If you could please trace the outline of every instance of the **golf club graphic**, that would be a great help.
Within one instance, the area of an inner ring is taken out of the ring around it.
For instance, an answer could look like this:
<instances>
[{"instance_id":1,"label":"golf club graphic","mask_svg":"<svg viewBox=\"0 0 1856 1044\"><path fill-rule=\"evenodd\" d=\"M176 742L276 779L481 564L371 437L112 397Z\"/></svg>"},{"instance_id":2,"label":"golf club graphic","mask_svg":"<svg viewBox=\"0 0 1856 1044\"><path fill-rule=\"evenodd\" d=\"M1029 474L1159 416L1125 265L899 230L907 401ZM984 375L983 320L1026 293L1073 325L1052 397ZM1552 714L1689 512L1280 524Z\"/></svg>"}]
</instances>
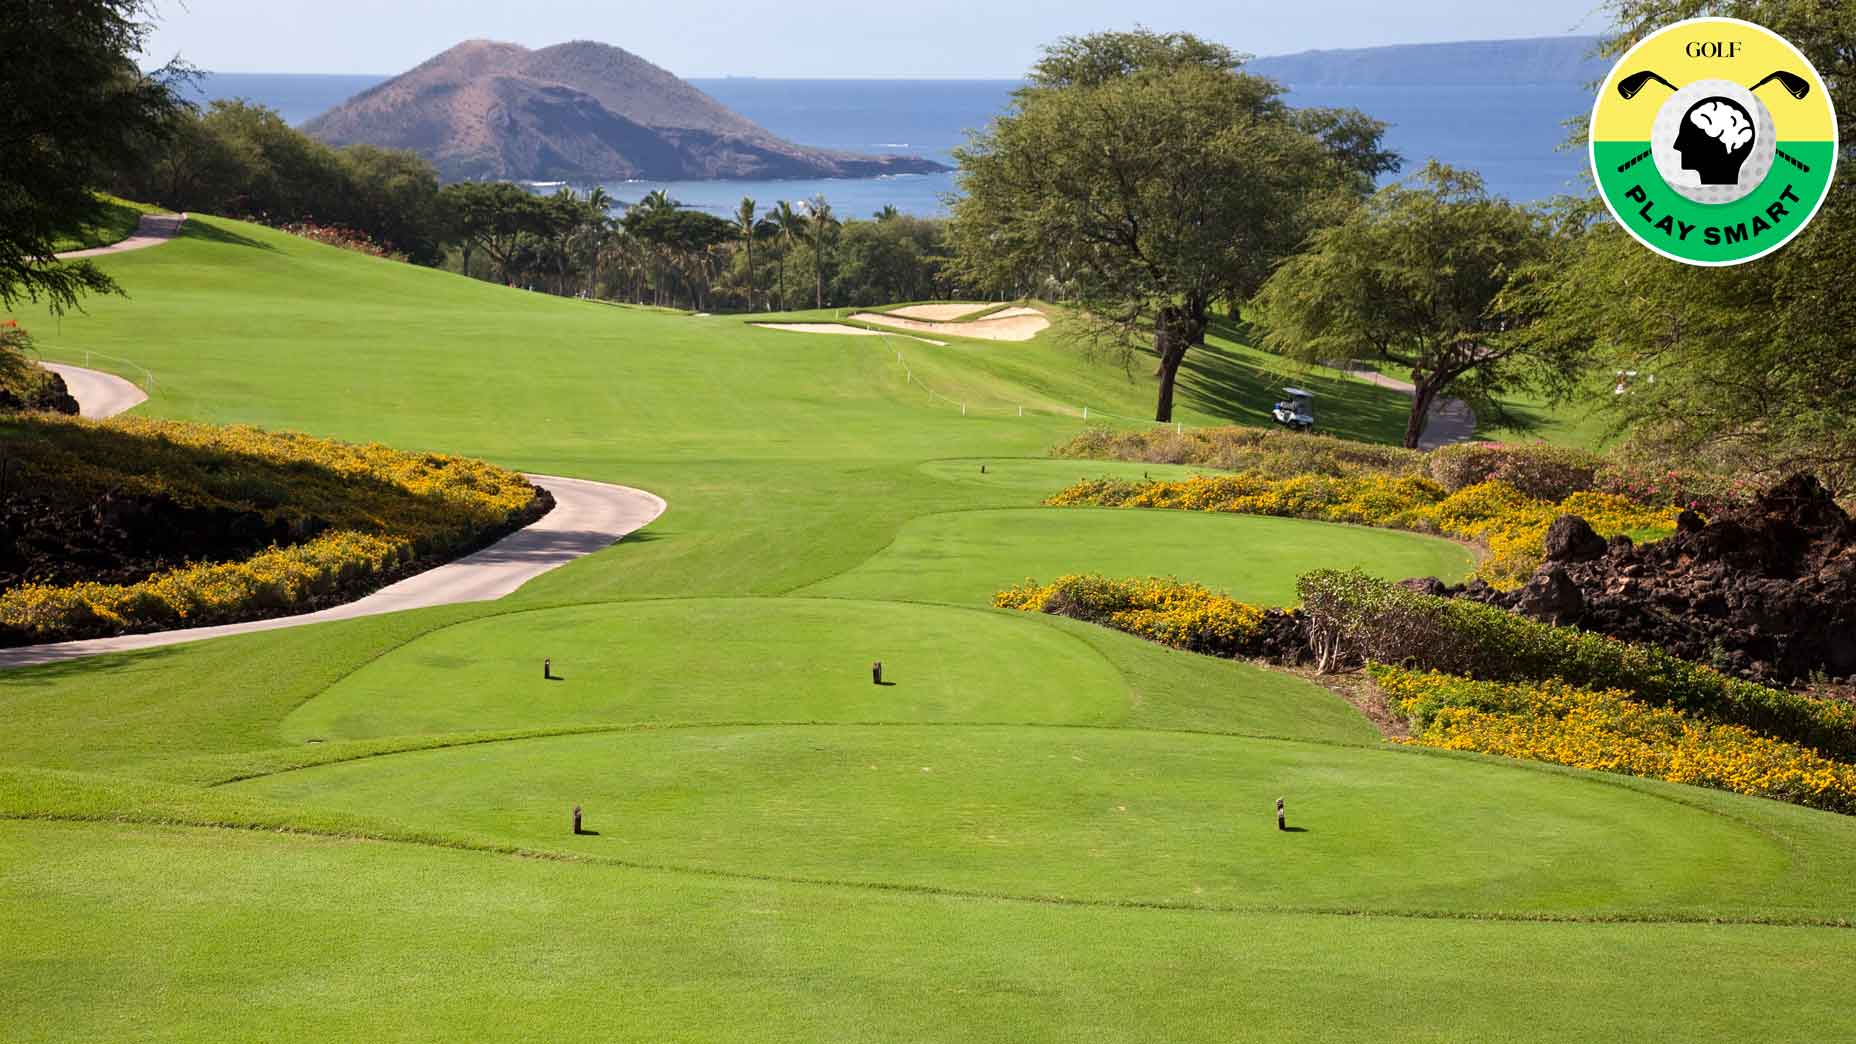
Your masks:
<instances>
[{"instance_id":1,"label":"golf club graphic","mask_svg":"<svg viewBox=\"0 0 1856 1044\"><path fill-rule=\"evenodd\" d=\"M1630 74L1619 81L1617 90L1624 100L1633 100L1651 80L1659 83L1673 91L1678 90L1675 86L1652 70L1647 69ZM1803 100L1810 94L1810 83L1800 76L1782 70L1771 73L1748 89L1754 91L1776 80L1794 99ZM1625 172L1652 155L1651 150L1645 150L1619 166L1618 172ZM1777 156L1801 171L1809 173L1810 169L1808 165L1781 150L1776 150Z\"/></svg>"}]
</instances>

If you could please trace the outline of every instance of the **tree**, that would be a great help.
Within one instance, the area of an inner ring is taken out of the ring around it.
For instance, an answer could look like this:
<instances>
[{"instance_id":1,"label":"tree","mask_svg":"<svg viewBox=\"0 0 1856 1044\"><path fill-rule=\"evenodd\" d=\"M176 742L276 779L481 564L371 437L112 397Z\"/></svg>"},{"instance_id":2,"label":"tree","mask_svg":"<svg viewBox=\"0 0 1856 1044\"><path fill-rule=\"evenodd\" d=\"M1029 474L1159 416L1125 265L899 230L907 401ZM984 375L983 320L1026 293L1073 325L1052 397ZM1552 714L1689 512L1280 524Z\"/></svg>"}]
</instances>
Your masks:
<instances>
[{"instance_id":1,"label":"tree","mask_svg":"<svg viewBox=\"0 0 1856 1044\"><path fill-rule=\"evenodd\" d=\"M1171 420L1177 372L1191 346L1202 344L1214 303L1244 301L1319 222L1332 220L1359 199L1392 159L1377 147L1376 123L1359 116L1333 144L1299 123L1274 82L1237 71L1242 58L1230 49L1191 36L1140 31L1065 38L1049 47L1006 113L956 151L966 195L955 203L952 231L965 278L983 287L1025 289L1048 280L1064 284L1115 348L1126 352L1141 331L1150 327L1158 363L1157 421Z\"/></svg>"},{"instance_id":2,"label":"tree","mask_svg":"<svg viewBox=\"0 0 1856 1044\"><path fill-rule=\"evenodd\" d=\"M815 278L816 308L824 308L824 273L826 249L836 237L840 229L840 223L833 213L830 204L823 195L817 195L808 205L807 223L814 260Z\"/></svg>"},{"instance_id":3,"label":"tree","mask_svg":"<svg viewBox=\"0 0 1856 1044\"><path fill-rule=\"evenodd\" d=\"M897 215L866 221L845 221L834 254L837 269L831 282L833 299L849 305L870 305L942 297L954 287L946 276L949 262L944 222Z\"/></svg>"},{"instance_id":4,"label":"tree","mask_svg":"<svg viewBox=\"0 0 1856 1044\"><path fill-rule=\"evenodd\" d=\"M753 295L755 286L753 256L753 241L758 231L755 200L744 196L738 207L735 217L735 231L741 242L745 253L747 276L746 297L748 311L753 311L754 305Z\"/></svg>"},{"instance_id":5,"label":"tree","mask_svg":"<svg viewBox=\"0 0 1856 1044\"><path fill-rule=\"evenodd\" d=\"M499 280L510 283L517 268L518 253L529 238L547 234L547 206L544 201L517 185L506 183L461 182L446 186L440 193L454 234L463 246L467 271L470 249L481 249L497 263Z\"/></svg>"},{"instance_id":6,"label":"tree","mask_svg":"<svg viewBox=\"0 0 1856 1044\"><path fill-rule=\"evenodd\" d=\"M584 239L587 232L605 220L605 210L588 199L583 199L570 187L564 186L543 202L541 237L545 242L546 252L556 269L556 293L565 296L568 292L568 274L574 262L576 241ZM595 189L603 195L604 189Z\"/></svg>"},{"instance_id":7,"label":"tree","mask_svg":"<svg viewBox=\"0 0 1856 1044\"><path fill-rule=\"evenodd\" d=\"M679 274L695 307L703 308L705 295L713 276L713 251L734 237L734 226L732 222L698 211L682 209L661 201L631 208L621 222L630 235L651 248L660 260L659 304L675 301L674 291L662 276Z\"/></svg>"},{"instance_id":8,"label":"tree","mask_svg":"<svg viewBox=\"0 0 1856 1044\"><path fill-rule=\"evenodd\" d=\"M414 263L433 265L442 258L443 223L440 215L438 178L430 163L411 151L354 145L336 152L344 171L348 197L330 215L351 224L385 246L403 253Z\"/></svg>"},{"instance_id":9,"label":"tree","mask_svg":"<svg viewBox=\"0 0 1856 1044\"><path fill-rule=\"evenodd\" d=\"M448 234L435 169L416 153L358 144L336 149L312 139L287 124L276 111L246 101L213 101L205 113L189 112L177 118L168 137L140 142L136 154L120 162L107 179L110 192L129 198L160 203L174 209L242 217L277 225L301 223L348 228L418 264L439 263Z\"/></svg>"},{"instance_id":10,"label":"tree","mask_svg":"<svg viewBox=\"0 0 1856 1044\"><path fill-rule=\"evenodd\" d=\"M1536 287L1547 274L1553 239L1542 216L1487 194L1478 175L1431 162L1411 183L1384 187L1341 223L1315 232L1306 250L1281 264L1252 303L1251 318L1264 329L1267 348L1308 363L1337 358L1373 358L1406 367L1415 390L1404 437L1405 447L1417 448L1430 408L1448 390L1455 390L1487 414L1498 409L1493 395L1515 379L1517 364L1549 355L1555 343L1542 332Z\"/></svg>"},{"instance_id":11,"label":"tree","mask_svg":"<svg viewBox=\"0 0 1856 1044\"><path fill-rule=\"evenodd\" d=\"M11 0L0 7L0 40L5 41L5 57L0 66L0 202L0 308L43 298L55 313L73 306L84 293L121 292L114 282L88 262L58 263L53 256L55 241L92 223L102 211L95 193L111 171L136 155L140 142L170 138L178 118L190 108L176 89L192 72L178 61L153 74L142 74L134 61L151 35L153 14L146 0Z\"/></svg>"},{"instance_id":12,"label":"tree","mask_svg":"<svg viewBox=\"0 0 1856 1044\"><path fill-rule=\"evenodd\" d=\"M1856 294L1849 293L1850 272L1856 271L1856 180L1840 173L1812 224L1782 250L1752 263L1725 268L1698 268L1663 259L1635 243L1594 200L1586 200L1580 249L1553 287L1551 320L1560 335L1593 345L1601 373L1637 372L1622 394L1604 396L1618 431L1628 431L1633 448L1654 459L1706 460L1723 470L1774 477L1796 470L1812 470L1834 488L1856 489ZM1615 0L1608 4L1616 30L1600 47L1607 56L1619 56L1652 31L1679 19L1705 14L1751 19L1785 36L1813 62L1830 90L1843 143L1856 142L1856 5L1806 0L1772 0L1700 3L1695 0Z\"/></svg>"},{"instance_id":13,"label":"tree","mask_svg":"<svg viewBox=\"0 0 1856 1044\"><path fill-rule=\"evenodd\" d=\"M778 269L780 311L786 311L784 267L786 256L805 232L807 221L803 213L794 208L790 201L781 200L772 213L772 220L784 249L780 252Z\"/></svg>"},{"instance_id":14,"label":"tree","mask_svg":"<svg viewBox=\"0 0 1856 1044\"><path fill-rule=\"evenodd\" d=\"M586 257L588 276L584 291L588 297L598 297L602 261L607 257L609 240L613 238L615 226L611 216L615 201L603 187L595 186L587 193L582 225L573 233L573 248L576 256Z\"/></svg>"}]
</instances>

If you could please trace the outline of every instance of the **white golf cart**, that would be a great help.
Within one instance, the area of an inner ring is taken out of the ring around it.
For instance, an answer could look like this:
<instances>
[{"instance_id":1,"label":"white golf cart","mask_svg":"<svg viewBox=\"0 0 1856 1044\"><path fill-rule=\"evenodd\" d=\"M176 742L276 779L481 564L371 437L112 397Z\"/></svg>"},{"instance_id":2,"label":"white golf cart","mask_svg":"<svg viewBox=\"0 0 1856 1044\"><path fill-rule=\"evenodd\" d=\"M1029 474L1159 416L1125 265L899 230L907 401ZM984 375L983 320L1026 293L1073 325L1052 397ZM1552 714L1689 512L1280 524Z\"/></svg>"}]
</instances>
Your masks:
<instances>
[{"instance_id":1,"label":"white golf cart","mask_svg":"<svg viewBox=\"0 0 1856 1044\"><path fill-rule=\"evenodd\" d=\"M1290 397L1286 401L1275 402L1272 412L1273 419L1278 423L1296 431L1310 431L1315 423L1310 402L1314 393L1298 388L1286 387L1282 390Z\"/></svg>"}]
</instances>

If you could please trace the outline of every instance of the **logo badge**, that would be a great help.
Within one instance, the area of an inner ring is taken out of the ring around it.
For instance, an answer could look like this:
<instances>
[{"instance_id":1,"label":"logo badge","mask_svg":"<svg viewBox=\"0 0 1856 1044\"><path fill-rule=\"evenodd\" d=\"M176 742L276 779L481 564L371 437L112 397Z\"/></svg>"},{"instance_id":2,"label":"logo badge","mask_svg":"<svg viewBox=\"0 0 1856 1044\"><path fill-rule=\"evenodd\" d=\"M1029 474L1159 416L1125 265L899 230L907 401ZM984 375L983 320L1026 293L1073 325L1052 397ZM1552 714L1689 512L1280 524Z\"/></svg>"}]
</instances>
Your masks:
<instances>
[{"instance_id":1,"label":"logo badge","mask_svg":"<svg viewBox=\"0 0 1856 1044\"><path fill-rule=\"evenodd\" d=\"M1760 258L1792 240L1816 214L1829 189L1838 158L1837 124L1828 92L1813 65L1785 39L1754 23L1724 18L1697 18L1670 25L1639 42L1618 62L1602 86L1592 114L1590 152L1595 180L1612 215L1642 244L1672 260L1703 266L1735 265Z\"/></svg>"}]
</instances>

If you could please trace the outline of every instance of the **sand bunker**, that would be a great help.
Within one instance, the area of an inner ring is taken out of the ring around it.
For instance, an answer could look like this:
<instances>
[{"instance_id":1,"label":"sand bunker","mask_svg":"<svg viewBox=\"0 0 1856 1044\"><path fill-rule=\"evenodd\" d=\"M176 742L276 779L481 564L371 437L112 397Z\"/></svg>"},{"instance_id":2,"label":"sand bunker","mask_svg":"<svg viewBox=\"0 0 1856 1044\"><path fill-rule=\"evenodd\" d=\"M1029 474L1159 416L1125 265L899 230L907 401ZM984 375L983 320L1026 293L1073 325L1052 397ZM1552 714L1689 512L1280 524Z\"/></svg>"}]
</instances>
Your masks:
<instances>
[{"instance_id":1,"label":"sand bunker","mask_svg":"<svg viewBox=\"0 0 1856 1044\"><path fill-rule=\"evenodd\" d=\"M926 322L877 313L856 313L850 318L894 328L953 336L1004 341L1027 341L1050 326L1049 320L1036 310L1020 308L1005 310L1014 314L1003 314L961 323L939 322Z\"/></svg>"},{"instance_id":2,"label":"sand bunker","mask_svg":"<svg viewBox=\"0 0 1856 1044\"><path fill-rule=\"evenodd\" d=\"M990 306L983 303L947 303L942 304L916 305L892 310L887 314L906 318L930 321L941 321L958 319L985 309Z\"/></svg>"},{"instance_id":3,"label":"sand bunker","mask_svg":"<svg viewBox=\"0 0 1856 1044\"><path fill-rule=\"evenodd\" d=\"M749 325L767 329L837 335L878 336L891 336L879 331L837 323L753 323ZM946 342L927 338L900 334L911 340L921 341L935 346L946 346Z\"/></svg>"}]
</instances>

